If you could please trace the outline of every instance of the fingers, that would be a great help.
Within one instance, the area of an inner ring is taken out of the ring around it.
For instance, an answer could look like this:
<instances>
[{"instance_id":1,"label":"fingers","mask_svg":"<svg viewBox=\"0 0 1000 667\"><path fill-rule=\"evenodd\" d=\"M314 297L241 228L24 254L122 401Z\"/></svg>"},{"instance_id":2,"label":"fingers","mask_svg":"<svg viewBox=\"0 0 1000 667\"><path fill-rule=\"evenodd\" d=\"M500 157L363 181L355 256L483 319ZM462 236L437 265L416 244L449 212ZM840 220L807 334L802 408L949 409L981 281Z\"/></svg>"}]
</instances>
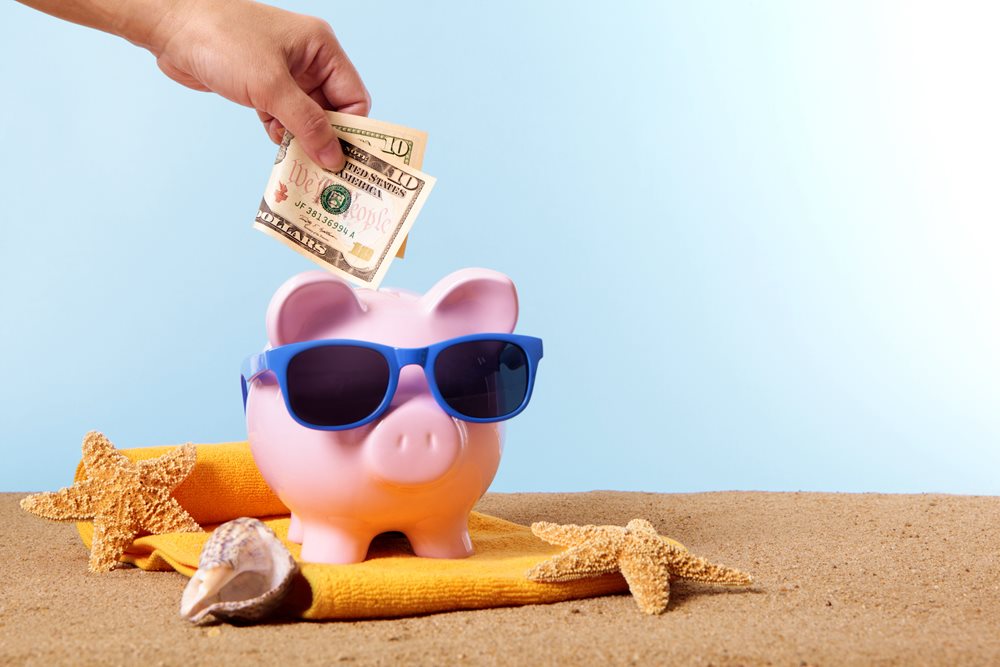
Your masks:
<instances>
[{"instance_id":1,"label":"fingers","mask_svg":"<svg viewBox=\"0 0 1000 667\"><path fill-rule=\"evenodd\" d=\"M284 138L286 130L277 119L271 119L265 126L265 130L275 144L281 144Z\"/></svg>"},{"instance_id":2,"label":"fingers","mask_svg":"<svg viewBox=\"0 0 1000 667\"><path fill-rule=\"evenodd\" d=\"M273 143L280 144L283 138L285 130L279 121L268 113L258 110L257 114L263 125L266 132Z\"/></svg>"},{"instance_id":3,"label":"fingers","mask_svg":"<svg viewBox=\"0 0 1000 667\"><path fill-rule=\"evenodd\" d=\"M321 84L322 91L333 110L345 113L364 116L369 114L371 107L371 98L357 71L346 54L342 49L331 31L329 37L332 41L331 49L333 65L331 72Z\"/></svg>"},{"instance_id":4,"label":"fingers","mask_svg":"<svg viewBox=\"0 0 1000 667\"><path fill-rule=\"evenodd\" d=\"M371 107L371 98L354 67L345 57L344 59L345 71L336 71L325 80L322 86L323 93L334 110L344 113L365 116L369 114Z\"/></svg>"},{"instance_id":5,"label":"fingers","mask_svg":"<svg viewBox=\"0 0 1000 667\"><path fill-rule=\"evenodd\" d=\"M289 73L277 83L272 91L271 104L267 105L262 111L277 120L280 125L292 132L308 155L319 164L328 169L339 170L344 166L345 159L339 141L322 108L302 90ZM267 125L269 135L274 139L277 129L272 120Z\"/></svg>"},{"instance_id":6,"label":"fingers","mask_svg":"<svg viewBox=\"0 0 1000 667\"><path fill-rule=\"evenodd\" d=\"M338 140L323 111L329 109L346 113L367 116L371 106L371 99L357 71L339 44L328 24L312 18L313 33L310 41L318 46L298 67L293 61L289 71L266 87L269 104L258 106L258 114L270 138L276 143L281 143L286 128L294 135L312 159L328 169L337 170L342 168L345 160Z\"/></svg>"}]
</instances>

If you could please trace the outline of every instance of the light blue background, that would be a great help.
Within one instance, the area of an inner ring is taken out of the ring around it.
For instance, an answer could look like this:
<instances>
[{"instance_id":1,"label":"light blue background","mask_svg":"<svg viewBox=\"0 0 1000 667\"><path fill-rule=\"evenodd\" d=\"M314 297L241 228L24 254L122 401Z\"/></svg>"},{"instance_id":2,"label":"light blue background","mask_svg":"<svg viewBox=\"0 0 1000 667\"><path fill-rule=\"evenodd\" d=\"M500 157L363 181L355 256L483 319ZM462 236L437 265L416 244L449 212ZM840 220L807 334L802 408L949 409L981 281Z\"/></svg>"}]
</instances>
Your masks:
<instances>
[{"instance_id":1,"label":"light blue background","mask_svg":"<svg viewBox=\"0 0 1000 667\"><path fill-rule=\"evenodd\" d=\"M519 331L544 337L546 352L533 405L512 423L494 491L604 489L661 491L736 489L1000 493L1000 300L1000 165L997 12L988 5L839 2L453 3L283 3L330 20L374 96L373 117L426 129L430 137L424 168L439 181L411 237L407 259L392 265L387 284L423 291L454 268L479 265L507 272L520 287L522 310ZM270 295L287 277L314 265L250 227L275 153L251 110L179 86L159 73L151 56L120 39L64 23L7 1L0 6L0 138L6 154L0 166L0 351L0 491L55 489L70 482L84 432L103 429L119 447L244 438L237 370L243 357L264 344L263 314Z\"/></svg>"}]
</instances>

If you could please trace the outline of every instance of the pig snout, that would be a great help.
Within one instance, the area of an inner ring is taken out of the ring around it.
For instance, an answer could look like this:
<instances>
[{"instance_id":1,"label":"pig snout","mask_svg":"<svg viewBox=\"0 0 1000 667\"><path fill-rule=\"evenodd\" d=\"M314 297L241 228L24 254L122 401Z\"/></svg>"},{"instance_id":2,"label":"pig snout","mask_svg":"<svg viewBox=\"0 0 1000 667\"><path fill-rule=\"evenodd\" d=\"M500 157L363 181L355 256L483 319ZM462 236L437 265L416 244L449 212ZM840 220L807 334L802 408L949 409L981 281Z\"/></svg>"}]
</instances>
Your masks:
<instances>
[{"instance_id":1,"label":"pig snout","mask_svg":"<svg viewBox=\"0 0 1000 667\"><path fill-rule=\"evenodd\" d=\"M411 399L393 409L375 428L364 445L364 457L368 468L372 474L386 482L404 485L418 485L430 483L444 476L456 463L462 448L462 434L457 423L441 410L431 396L420 396Z\"/></svg>"}]
</instances>

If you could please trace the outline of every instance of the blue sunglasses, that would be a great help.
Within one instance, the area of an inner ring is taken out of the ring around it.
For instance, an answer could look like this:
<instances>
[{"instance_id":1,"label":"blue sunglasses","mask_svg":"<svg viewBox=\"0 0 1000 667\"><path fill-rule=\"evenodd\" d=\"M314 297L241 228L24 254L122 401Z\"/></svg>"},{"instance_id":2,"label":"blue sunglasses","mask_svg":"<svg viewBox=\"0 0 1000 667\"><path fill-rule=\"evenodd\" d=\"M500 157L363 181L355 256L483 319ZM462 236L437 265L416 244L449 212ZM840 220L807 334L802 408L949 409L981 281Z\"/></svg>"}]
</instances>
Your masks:
<instances>
[{"instance_id":1,"label":"blue sunglasses","mask_svg":"<svg viewBox=\"0 0 1000 667\"><path fill-rule=\"evenodd\" d=\"M249 357L242 367L242 389L245 410L249 383L266 371L275 375L289 413L297 423L307 428L332 431L356 428L374 421L388 409L396 390L401 369L409 364L423 367L432 396L448 415L468 422L487 423L505 420L517 415L527 406L532 392L536 370L543 351L541 339L522 335L485 333L449 339L423 348L398 348L365 341L341 339L316 340L280 346Z\"/></svg>"}]
</instances>

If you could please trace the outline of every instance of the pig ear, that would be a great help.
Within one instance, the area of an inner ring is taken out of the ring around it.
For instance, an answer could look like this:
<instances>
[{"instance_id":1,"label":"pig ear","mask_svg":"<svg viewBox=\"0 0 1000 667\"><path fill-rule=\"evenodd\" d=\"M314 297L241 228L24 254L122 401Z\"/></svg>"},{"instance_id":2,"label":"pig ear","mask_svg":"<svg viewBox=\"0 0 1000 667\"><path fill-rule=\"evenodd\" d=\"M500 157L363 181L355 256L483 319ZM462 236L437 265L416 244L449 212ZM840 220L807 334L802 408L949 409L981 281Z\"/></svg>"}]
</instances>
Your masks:
<instances>
[{"instance_id":1,"label":"pig ear","mask_svg":"<svg viewBox=\"0 0 1000 667\"><path fill-rule=\"evenodd\" d=\"M429 310L442 317L459 319L484 332L509 333L513 331L518 317L518 302L516 289L511 279L504 274L486 269L469 268L455 272L445 277L426 293L422 299Z\"/></svg>"},{"instance_id":2,"label":"pig ear","mask_svg":"<svg viewBox=\"0 0 1000 667\"><path fill-rule=\"evenodd\" d=\"M363 314L365 309L350 286L344 281L325 271L311 271L294 276L283 284L272 297L266 316L266 324L269 341L272 347L319 338L341 323Z\"/></svg>"}]
</instances>

